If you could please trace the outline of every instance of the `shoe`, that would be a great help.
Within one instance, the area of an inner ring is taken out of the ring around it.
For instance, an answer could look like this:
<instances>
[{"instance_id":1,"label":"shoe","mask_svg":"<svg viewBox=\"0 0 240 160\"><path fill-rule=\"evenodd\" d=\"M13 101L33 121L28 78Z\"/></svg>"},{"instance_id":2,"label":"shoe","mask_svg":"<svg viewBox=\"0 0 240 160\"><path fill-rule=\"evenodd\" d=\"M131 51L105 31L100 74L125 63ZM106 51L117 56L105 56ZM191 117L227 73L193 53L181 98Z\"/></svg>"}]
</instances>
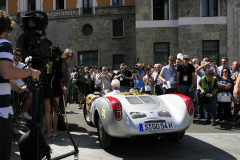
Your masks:
<instances>
[{"instance_id":1,"label":"shoe","mask_svg":"<svg viewBox=\"0 0 240 160\"><path fill-rule=\"evenodd\" d=\"M221 120L219 119L218 119L214 122L219 122Z\"/></svg>"},{"instance_id":2,"label":"shoe","mask_svg":"<svg viewBox=\"0 0 240 160\"><path fill-rule=\"evenodd\" d=\"M54 136L53 135L52 133L51 135L47 135L46 139L47 138L48 139Z\"/></svg>"},{"instance_id":3,"label":"shoe","mask_svg":"<svg viewBox=\"0 0 240 160\"><path fill-rule=\"evenodd\" d=\"M203 124L206 125L211 124L211 122L206 120Z\"/></svg>"},{"instance_id":4,"label":"shoe","mask_svg":"<svg viewBox=\"0 0 240 160\"><path fill-rule=\"evenodd\" d=\"M201 116L197 116L197 119L201 119Z\"/></svg>"},{"instance_id":5,"label":"shoe","mask_svg":"<svg viewBox=\"0 0 240 160\"><path fill-rule=\"evenodd\" d=\"M13 128L14 135L17 135L22 134L17 130L16 126L15 128Z\"/></svg>"},{"instance_id":6,"label":"shoe","mask_svg":"<svg viewBox=\"0 0 240 160\"><path fill-rule=\"evenodd\" d=\"M82 109L82 104L79 104L79 105L78 109Z\"/></svg>"},{"instance_id":7,"label":"shoe","mask_svg":"<svg viewBox=\"0 0 240 160\"><path fill-rule=\"evenodd\" d=\"M215 121L212 121L211 124L212 126L216 126L216 125Z\"/></svg>"},{"instance_id":8,"label":"shoe","mask_svg":"<svg viewBox=\"0 0 240 160\"><path fill-rule=\"evenodd\" d=\"M32 120L32 117L26 112L22 112L21 115L21 117L28 120Z\"/></svg>"},{"instance_id":9,"label":"shoe","mask_svg":"<svg viewBox=\"0 0 240 160\"><path fill-rule=\"evenodd\" d=\"M60 133L56 132L58 133L53 133L53 137L56 137L60 135Z\"/></svg>"}]
</instances>

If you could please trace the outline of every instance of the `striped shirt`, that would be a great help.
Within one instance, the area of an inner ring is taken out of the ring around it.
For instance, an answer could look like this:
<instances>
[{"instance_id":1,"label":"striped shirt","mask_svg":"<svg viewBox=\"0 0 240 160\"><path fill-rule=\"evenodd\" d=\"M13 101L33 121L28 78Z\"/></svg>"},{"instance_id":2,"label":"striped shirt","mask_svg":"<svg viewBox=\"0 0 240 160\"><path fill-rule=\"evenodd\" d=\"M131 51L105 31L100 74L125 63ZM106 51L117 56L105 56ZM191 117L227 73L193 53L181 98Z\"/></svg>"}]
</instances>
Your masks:
<instances>
[{"instance_id":1,"label":"striped shirt","mask_svg":"<svg viewBox=\"0 0 240 160\"><path fill-rule=\"evenodd\" d=\"M4 79L0 74L0 117L2 117L7 119L9 115L9 114L13 115L13 110L11 104L11 86L9 82L9 79ZM11 43L7 40L5 39L1 39L0 37L0 64L2 60L7 61L13 63L13 51Z\"/></svg>"}]
</instances>

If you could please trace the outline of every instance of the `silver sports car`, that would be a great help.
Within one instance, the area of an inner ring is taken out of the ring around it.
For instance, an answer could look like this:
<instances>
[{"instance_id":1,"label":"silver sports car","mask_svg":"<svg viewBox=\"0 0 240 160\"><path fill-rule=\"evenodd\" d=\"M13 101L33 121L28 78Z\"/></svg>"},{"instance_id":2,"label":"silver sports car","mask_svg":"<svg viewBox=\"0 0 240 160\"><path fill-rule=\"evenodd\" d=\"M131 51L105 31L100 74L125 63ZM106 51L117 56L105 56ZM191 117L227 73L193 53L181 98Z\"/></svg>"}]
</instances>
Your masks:
<instances>
[{"instance_id":1,"label":"silver sports car","mask_svg":"<svg viewBox=\"0 0 240 160\"><path fill-rule=\"evenodd\" d=\"M88 125L98 127L98 136L100 144L102 148L107 148L111 146L112 137L127 138L143 135L151 135L155 134L160 136L164 136L171 140L177 141L183 138L185 132L189 127L193 121L194 107L192 100L188 97L183 95L177 94L171 94L158 96L154 96L143 94L135 93L137 94L122 94L109 97L101 97L98 95L91 94L86 97L86 102L84 106L84 116L86 121Z\"/></svg>"}]
</instances>

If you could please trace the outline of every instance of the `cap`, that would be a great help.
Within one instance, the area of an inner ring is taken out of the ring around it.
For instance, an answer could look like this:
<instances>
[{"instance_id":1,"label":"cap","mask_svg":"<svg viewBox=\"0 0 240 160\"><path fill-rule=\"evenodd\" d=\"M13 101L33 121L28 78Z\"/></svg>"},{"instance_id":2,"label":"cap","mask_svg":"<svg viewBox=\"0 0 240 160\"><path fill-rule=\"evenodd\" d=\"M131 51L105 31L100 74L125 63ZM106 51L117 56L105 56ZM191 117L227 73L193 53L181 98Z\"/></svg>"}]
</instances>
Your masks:
<instances>
[{"instance_id":1,"label":"cap","mask_svg":"<svg viewBox=\"0 0 240 160\"><path fill-rule=\"evenodd\" d=\"M190 56L188 55L183 55L183 59L190 59Z\"/></svg>"},{"instance_id":2,"label":"cap","mask_svg":"<svg viewBox=\"0 0 240 160\"><path fill-rule=\"evenodd\" d=\"M123 62L120 66L120 68L123 67L125 67L125 64Z\"/></svg>"},{"instance_id":3,"label":"cap","mask_svg":"<svg viewBox=\"0 0 240 160\"><path fill-rule=\"evenodd\" d=\"M84 67L84 64L81 64L80 67Z\"/></svg>"},{"instance_id":4,"label":"cap","mask_svg":"<svg viewBox=\"0 0 240 160\"><path fill-rule=\"evenodd\" d=\"M113 70L113 67L110 67L109 70Z\"/></svg>"}]
</instances>

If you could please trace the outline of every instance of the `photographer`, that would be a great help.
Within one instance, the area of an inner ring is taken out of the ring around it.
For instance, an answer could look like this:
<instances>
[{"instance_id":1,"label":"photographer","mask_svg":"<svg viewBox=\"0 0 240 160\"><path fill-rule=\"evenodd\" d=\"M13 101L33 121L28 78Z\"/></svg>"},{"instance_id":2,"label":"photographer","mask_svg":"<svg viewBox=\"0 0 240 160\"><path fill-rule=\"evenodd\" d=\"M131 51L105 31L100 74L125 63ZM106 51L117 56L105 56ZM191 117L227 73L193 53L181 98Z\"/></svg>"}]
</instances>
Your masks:
<instances>
[{"instance_id":1,"label":"photographer","mask_svg":"<svg viewBox=\"0 0 240 160\"><path fill-rule=\"evenodd\" d=\"M76 83L78 90L79 95L78 93L79 110L80 109L82 109L82 106L84 97L86 90L86 80L85 76L87 76L87 75L84 70L84 65L82 64L81 63L79 71L76 74L73 80L77 82Z\"/></svg>"},{"instance_id":2,"label":"photographer","mask_svg":"<svg viewBox=\"0 0 240 160\"><path fill-rule=\"evenodd\" d=\"M11 20L10 16L5 12L1 10L0 11L0 69L0 89L1 87L0 94L0 142L1 140L0 147L0 159L3 160L9 160L11 155L12 133L12 119L13 112L11 104L11 86L9 82L9 79L21 79L30 76L34 79L37 79L41 73L41 72L36 70L30 69L20 69L13 66L13 49L11 43L7 40L8 36L11 32L12 31L15 24L15 22Z\"/></svg>"},{"instance_id":3,"label":"photographer","mask_svg":"<svg viewBox=\"0 0 240 160\"><path fill-rule=\"evenodd\" d=\"M98 79L102 81L102 85L103 85L102 89L104 90L107 89L111 89L111 78L112 78L110 74L107 72L107 68L106 67L102 67L102 71L104 71L99 75Z\"/></svg>"},{"instance_id":4,"label":"photographer","mask_svg":"<svg viewBox=\"0 0 240 160\"><path fill-rule=\"evenodd\" d=\"M139 63L137 64L138 68L136 68L137 73L133 73L132 78L133 81L134 79L134 88L139 90L140 92L140 90L143 86L143 78L145 75L145 73L142 69L142 64Z\"/></svg>"},{"instance_id":5,"label":"photographer","mask_svg":"<svg viewBox=\"0 0 240 160\"><path fill-rule=\"evenodd\" d=\"M126 70L125 65L123 62L120 66L120 71L118 72L117 73L115 77L114 78L114 79L118 79L120 82L121 89L126 90L124 91L129 91L128 87L129 85L130 80L133 79L130 77L132 76L130 71L129 73L129 70Z\"/></svg>"},{"instance_id":6,"label":"photographer","mask_svg":"<svg viewBox=\"0 0 240 160\"><path fill-rule=\"evenodd\" d=\"M198 87L201 91L202 96L206 99L207 99L205 104L203 104L203 106L205 110L205 120L204 125L210 124L210 122L212 126L216 126L215 119L216 121L216 111L217 97L216 92L217 94L218 83L216 77L214 77L214 72L211 70L207 70L205 74L206 75L202 77L198 84ZM211 119L211 123L210 121ZM199 100L200 102L200 99Z\"/></svg>"}]
</instances>

